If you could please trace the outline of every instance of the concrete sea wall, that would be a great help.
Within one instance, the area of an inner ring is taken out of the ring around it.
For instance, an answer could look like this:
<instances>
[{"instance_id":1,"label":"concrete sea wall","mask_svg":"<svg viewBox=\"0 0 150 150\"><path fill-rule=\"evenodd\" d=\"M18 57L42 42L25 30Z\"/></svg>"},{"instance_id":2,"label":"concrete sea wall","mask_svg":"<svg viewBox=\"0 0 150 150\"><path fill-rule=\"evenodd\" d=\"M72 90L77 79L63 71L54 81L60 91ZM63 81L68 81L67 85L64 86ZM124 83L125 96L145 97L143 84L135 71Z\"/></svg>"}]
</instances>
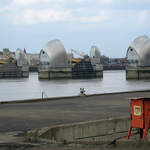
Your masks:
<instances>
[{"instance_id":1,"label":"concrete sea wall","mask_svg":"<svg viewBox=\"0 0 150 150\"><path fill-rule=\"evenodd\" d=\"M75 95L77 96L69 96L53 97L46 97L41 98L29 99L16 100L6 101L2 100L4 101L0 101L0 104L4 104L9 103L9 104L14 103L28 103L41 102L52 101L57 100L68 99L72 98L70 99L75 99L81 97L80 95ZM118 94L129 94L140 92L144 93L145 92L150 92L150 90L137 90L133 91L119 92L108 93L94 94L89 94L83 97L87 97L100 96L105 95L103 96L109 95L113 95L111 96ZM41 92L41 97L42 97L42 93Z\"/></svg>"},{"instance_id":2,"label":"concrete sea wall","mask_svg":"<svg viewBox=\"0 0 150 150\"><path fill-rule=\"evenodd\" d=\"M49 69L39 69L38 74L39 79L51 79L66 78L73 78L73 73L72 68L51 68ZM102 66L97 66L95 69L96 77L103 77L103 70ZM89 74L89 72L85 73L88 74ZM80 72L79 73L80 75ZM77 77L78 79L78 76ZM80 76L79 77L80 79Z\"/></svg>"},{"instance_id":3,"label":"concrete sea wall","mask_svg":"<svg viewBox=\"0 0 150 150\"><path fill-rule=\"evenodd\" d=\"M150 67L126 67L126 79L150 79Z\"/></svg>"},{"instance_id":4,"label":"concrete sea wall","mask_svg":"<svg viewBox=\"0 0 150 150\"><path fill-rule=\"evenodd\" d=\"M111 119L92 121L86 122L76 123L64 125L60 125L47 127L40 129L36 129L28 132L28 138L32 139L37 138L39 138L51 140L58 142L68 141L66 142L68 142L80 140L89 141L93 140L93 141L97 140L110 141L119 136L126 135L129 128L130 123L130 119L127 117L122 118Z\"/></svg>"},{"instance_id":5,"label":"concrete sea wall","mask_svg":"<svg viewBox=\"0 0 150 150\"><path fill-rule=\"evenodd\" d=\"M29 77L29 67L27 66L23 66L21 70L22 70L22 77L26 77L24 78Z\"/></svg>"},{"instance_id":6,"label":"concrete sea wall","mask_svg":"<svg viewBox=\"0 0 150 150\"><path fill-rule=\"evenodd\" d=\"M38 75L39 75L39 79L48 79L63 78L72 78L72 69L70 68L53 68L49 69L43 69L45 70L40 69Z\"/></svg>"},{"instance_id":7,"label":"concrete sea wall","mask_svg":"<svg viewBox=\"0 0 150 150\"><path fill-rule=\"evenodd\" d=\"M94 69L95 69L96 75L96 77L101 78L99 77L103 77L103 66L101 65L96 65Z\"/></svg>"}]
</instances>

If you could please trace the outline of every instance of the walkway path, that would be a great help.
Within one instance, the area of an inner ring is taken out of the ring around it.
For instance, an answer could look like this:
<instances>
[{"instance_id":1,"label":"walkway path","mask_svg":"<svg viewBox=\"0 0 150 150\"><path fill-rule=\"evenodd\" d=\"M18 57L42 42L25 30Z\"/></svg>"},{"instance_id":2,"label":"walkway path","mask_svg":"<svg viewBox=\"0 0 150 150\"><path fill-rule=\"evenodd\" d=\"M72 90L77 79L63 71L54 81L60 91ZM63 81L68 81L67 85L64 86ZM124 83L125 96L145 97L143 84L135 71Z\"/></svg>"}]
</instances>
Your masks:
<instances>
[{"instance_id":1,"label":"walkway path","mask_svg":"<svg viewBox=\"0 0 150 150\"><path fill-rule=\"evenodd\" d=\"M134 97L140 97L145 96L150 97L150 92L134 92L132 93L113 94L105 95L93 96L85 97L81 97L65 99L56 100L52 101L48 101L28 103L0 104L0 132L21 131L25 131L30 129L43 127L46 126L60 124L85 121L93 120L97 120L111 117L115 117L128 116L130 115L130 103L129 98Z\"/></svg>"}]
</instances>

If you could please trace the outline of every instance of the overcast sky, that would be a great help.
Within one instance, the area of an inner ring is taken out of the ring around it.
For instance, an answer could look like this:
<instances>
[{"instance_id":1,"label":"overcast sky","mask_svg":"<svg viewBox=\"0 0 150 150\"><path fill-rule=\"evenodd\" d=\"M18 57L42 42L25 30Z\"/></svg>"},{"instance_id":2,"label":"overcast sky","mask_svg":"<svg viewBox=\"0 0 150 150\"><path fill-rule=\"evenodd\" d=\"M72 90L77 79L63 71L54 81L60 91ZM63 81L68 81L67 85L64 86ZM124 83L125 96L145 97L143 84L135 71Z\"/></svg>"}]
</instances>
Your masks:
<instances>
[{"instance_id":1,"label":"overcast sky","mask_svg":"<svg viewBox=\"0 0 150 150\"><path fill-rule=\"evenodd\" d=\"M4 48L8 48L14 52L17 48L26 48L27 52L35 53L39 53L42 47L50 40L56 39L60 39L68 52L72 48L81 51L85 53L89 53L90 47L94 44L97 46L102 54L111 57L125 57L126 51L128 47L130 42L134 40L137 36L144 35L150 36L150 0L1 0L0 3L0 51Z\"/></svg>"}]
</instances>

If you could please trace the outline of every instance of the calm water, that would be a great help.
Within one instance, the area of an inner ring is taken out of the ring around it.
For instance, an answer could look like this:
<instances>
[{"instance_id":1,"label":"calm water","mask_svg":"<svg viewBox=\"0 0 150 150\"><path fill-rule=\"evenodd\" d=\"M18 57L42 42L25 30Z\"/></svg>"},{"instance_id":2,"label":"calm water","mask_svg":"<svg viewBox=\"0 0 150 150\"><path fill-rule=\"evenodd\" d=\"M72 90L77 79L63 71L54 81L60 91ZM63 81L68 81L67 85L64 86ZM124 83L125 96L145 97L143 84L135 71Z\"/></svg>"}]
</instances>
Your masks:
<instances>
[{"instance_id":1,"label":"calm water","mask_svg":"<svg viewBox=\"0 0 150 150\"><path fill-rule=\"evenodd\" d=\"M29 78L27 79L0 79L0 101L6 101L23 99L36 98L41 98L42 92L43 91L45 92L48 97L53 97L66 96L77 95L79 94L79 90L81 87L85 88L86 92L86 94L103 93L117 92L126 91L132 91L139 90L150 89L150 80L131 80L127 81L125 78L125 71L104 71L104 77L101 79L77 79L71 80L73 79L63 80L49 80L39 81L38 78L38 74L36 73L31 73Z\"/></svg>"}]
</instances>

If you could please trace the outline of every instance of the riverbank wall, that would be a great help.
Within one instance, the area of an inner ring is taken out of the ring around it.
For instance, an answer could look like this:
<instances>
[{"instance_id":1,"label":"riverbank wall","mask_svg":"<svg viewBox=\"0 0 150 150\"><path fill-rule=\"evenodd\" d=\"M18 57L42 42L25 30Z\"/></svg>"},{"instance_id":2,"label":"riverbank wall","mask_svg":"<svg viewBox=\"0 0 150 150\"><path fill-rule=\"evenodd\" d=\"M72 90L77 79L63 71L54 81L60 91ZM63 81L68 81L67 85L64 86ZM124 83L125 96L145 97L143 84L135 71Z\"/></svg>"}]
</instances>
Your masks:
<instances>
[{"instance_id":1,"label":"riverbank wall","mask_svg":"<svg viewBox=\"0 0 150 150\"><path fill-rule=\"evenodd\" d=\"M52 126L39 129L37 129L29 131L27 135L30 140L38 139L44 141L48 140L52 142L69 143L83 143L87 142L91 143L98 142L106 142L110 143L114 140L117 139L125 141L128 141L126 137L128 133L128 131L130 124L130 118L128 117L123 117L119 118L114 118L102 120L92 121L77 123L68 124L62 125ZM135 141L139 140L140 139L140 135L139 134L130 137L130 140ZM146 141L149 141L150 140L150 136L148 135L146 139ZM134 132L137 132L135 129Z\"/></svg>"},{"instance_id":2,"label":"riverbank wall","mask_svg":"<svg viewBox=\"0 0 150 150\"><path fill-rule=\"evenodd\" d=\"M103 65L103 67L104 71L111 70L125 70L126 66L124 65Z\"/></svg>"},{"instance_id":3,"label":"riverbank wall","mask_svg":"<svg viewBox=\"0 0 150 150\"><path fill-rule=\"evenodd\" d=\"M52 126L39 129L32 130L28 132L28 138L31 139L38 139L36 138L46 139L51 141L62 142L63 144L64 140L66 142L85 141L110 141L118 137L118 136L127 135L127 133L129 126L130 122L130 118L126 117L122 118L119 118L102 120L92 121L77 123L62 125Z\"/></svg>"},{"instance_id":4,"label":"riverbank wall","mask_svg":"<svg viewBox=\"0 0 150 150\"><path fill-rule=\"evenodd\" d=\"M3 100L0 100L0 104L9 104L13 103L11 104L16 103L28 103L41 102L52 101L66 99L70 99L83 98L83 99L87 97L102 96L112 95L113 97L113 95L122 94L126 94L130 93L129 94L141 92L143 93L148 92L150 92L150 90L137 90L135 91L131 91L117 92L109 93L93 94L89 94L82 96L80 94L78 95L69 96L53 97L43 97L42 99L42 92L41 94L41 98L28 99L16 100L7 101Z\"/></svg>"}]
</instances>

